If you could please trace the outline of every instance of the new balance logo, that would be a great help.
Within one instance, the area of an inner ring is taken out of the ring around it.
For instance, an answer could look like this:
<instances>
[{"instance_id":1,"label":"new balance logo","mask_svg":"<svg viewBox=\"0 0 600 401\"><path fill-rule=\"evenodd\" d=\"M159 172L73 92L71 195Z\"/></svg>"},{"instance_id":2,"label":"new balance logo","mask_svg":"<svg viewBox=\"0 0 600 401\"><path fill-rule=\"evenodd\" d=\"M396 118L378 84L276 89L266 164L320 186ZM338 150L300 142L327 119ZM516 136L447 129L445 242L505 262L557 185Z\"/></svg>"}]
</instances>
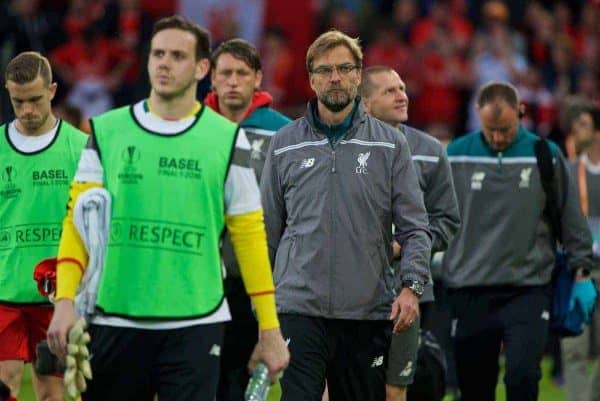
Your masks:
<instances>
[{"instance_id":1,"label":"new balance logo","mask_svg":"<svg viewBox=\"0 0 600 401\"><path fill-rule=\"evenodd\" d=\"M371 367L373 368L378 367L383 365L384 357L382 356L377 356L379 357L375 357L372 363Z\"/></svg>"},{"instance_id":2,"label":"new balance logo","mask_svg":"<svg viewBox=\"0 0 600 401\"><path fill-rule=\"evenodd\" d=\"M471 183L471 189L476 190L481 190L482 188L483 181L485 177L485 172L476 172L472 174Z\"/></svg>"},{"instance_id":3,"label":"new balance logo","mask_svg":"<svg viewBox=\"0 0 600 401\"><path fill-rule=\"evenodd\" d=\"M457 337L456 336L457 327L458 323L458 318L457 320L456 318L451 320L451 325L450 336L453 338Z\"/></svg>"},{"instance_id":4,"label":"new balance logo","mask_svg":"<svg viewBox=\"0 0 600 401\"><path fill-rule=\"evenodd\" d=\"M409 360L406 366L399 374L400 377L406 377L410 376L413 370L413 362Z\"/></svg>"},{"instance_id":5,"label":"new balance logo","mask_svg":"<svg viewBox=\"0 0 600 401\"><path fill-rule=\"evenodd\" d=\"M221 352L221 348L219 345L215 344L214 343L209 352L209 355L211 355L219 357Z\"/></svg>"},{"instance_id":6,"label":"new balance logo","mask_svg":"<svg viewBox=\"0 0 600 401\"><path fill-rule=\"evenodd\" d=\"M308 158L303 160L302 161L300 167L301 169L313 167L315 160L314 158Z\"/></svg>"}]
</instances>

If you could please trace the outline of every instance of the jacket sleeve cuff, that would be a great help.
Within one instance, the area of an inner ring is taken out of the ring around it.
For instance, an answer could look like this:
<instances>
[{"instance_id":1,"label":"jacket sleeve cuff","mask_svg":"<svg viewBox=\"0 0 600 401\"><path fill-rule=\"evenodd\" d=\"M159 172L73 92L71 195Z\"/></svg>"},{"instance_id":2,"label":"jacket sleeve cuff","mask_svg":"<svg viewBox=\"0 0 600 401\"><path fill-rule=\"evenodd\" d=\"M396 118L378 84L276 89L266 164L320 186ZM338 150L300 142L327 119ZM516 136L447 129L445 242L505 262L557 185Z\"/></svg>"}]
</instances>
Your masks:
<instances>
[{"instance_id":1,"label":"jacket sleeve cuff","mask_svg":"<svg viewBox=\"0 0 600 401\"><path fill-rule=\"evenodd\" d=\"M401 286L402 283L408 281L416 281L422 285L423 285L427 284L429 280L426 278L424 279L419 275L415 273L408 273L406 274L401 274L400 278L400 282L399 285Z\"/></svg>"}]
</instances>

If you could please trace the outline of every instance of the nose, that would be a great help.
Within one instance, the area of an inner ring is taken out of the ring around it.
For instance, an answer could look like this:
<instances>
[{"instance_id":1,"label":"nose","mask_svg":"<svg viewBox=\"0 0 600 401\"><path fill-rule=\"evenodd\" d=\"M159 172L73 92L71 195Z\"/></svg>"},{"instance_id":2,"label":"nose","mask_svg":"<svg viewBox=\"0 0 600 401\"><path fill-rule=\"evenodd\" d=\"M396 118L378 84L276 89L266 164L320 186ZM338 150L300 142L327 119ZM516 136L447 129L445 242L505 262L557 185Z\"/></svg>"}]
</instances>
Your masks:
<instances>
[{"instance_id":1,"label":"nose","mask_svg":"<svg viewBox=\"0 0 600 401\"><path fill-rule=\"evenodd\" d=\"M32 104L28 102L24 102L22 105L21 109L23 113L23 114L28 115L32 114L32 113L34 110L34 108Z\"/></svg>"},{"instance_id":2,"label":"nose","mask_svg":"<svg viewBox=\"0 0 600 401\"><path fill-rule=\"evenodd\" d=\"M229 85L233 86L237 86L238 82L238 76L236 73L232 73L228 78L227 81Z\"/></svg>"},{"instance_id":3,"label":"nose","mask_svg":"<svg viewBox=\"0 0 600 401\"><path fill-rule=\"evenodd\" d=\"M492 139L495 144L502 144L504 141L504 136L501 132L497 131L493 131L492 134Z\"/></svg>"},{"instance_id":4,"label":"nose","mask_svg":"<svg viewBox=\"0 0 600 401\"><path fill-rule=\"evenodd\" d=\"M170 59L167 55L163 55L163 56L159 58L158 64L158 68L160 69L164 69L168 70L170 67Z\"/></svg>"},{"instance_id":5,"label":"nose","mask_svg":"<svg viewBox=\"0 0 600 401\"><path fill-rule=\"evenodd\" d=\"M340 81L341 79L341 75L337 68L338 67L334 67L332 72L331 73L330 78L329 76L330 81Z\"/></svg>"}]
</instances>

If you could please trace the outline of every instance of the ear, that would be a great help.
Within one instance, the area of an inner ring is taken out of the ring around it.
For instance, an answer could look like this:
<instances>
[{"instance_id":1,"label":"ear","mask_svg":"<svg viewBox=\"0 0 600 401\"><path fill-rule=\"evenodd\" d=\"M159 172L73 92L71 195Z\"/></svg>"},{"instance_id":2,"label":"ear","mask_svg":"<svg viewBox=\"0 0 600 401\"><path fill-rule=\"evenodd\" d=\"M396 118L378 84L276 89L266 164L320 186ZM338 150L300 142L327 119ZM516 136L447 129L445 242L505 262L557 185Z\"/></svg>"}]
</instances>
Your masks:
<instances>
[{"instance_id":1,"label":"ear","mask_svg":"<svg viewBox=\"0 0 600 401\"><path fill-rule=\"evenodd\" d=\"M523 118L525 116L525 112L526 108L525 104L521 103L518 108L518 115L519 119Z\"/></svg>"},{"instance_id":2,"label":"ear","mask_svg":"<svg viewBox=\"0 0 600 401\"><path fill-rule=\"evenodd\" d=\"M203 79L208 73L210 70L210 63L209 59L205 58L201 58L203 59L198 60L196 64L195 78L199 81Z\"/></svg>"},{"instance_id":3,"label":"ear","mask_svg":"<svg viewBox=\"0 0 600 401\"><path fill-rule=\"evenodd\" d=\"M368 113L366 114L371 114L370 109L371 104L368 98L366 98L362 97L361 99L363 103L365 110Z\"/></svg>"},{"instance_id":4,"label":"ear","mask_svg":"<svg viewBox=\"0 0 600 401\"><path fill-rule=\"evenodd\" d=\"M309 72L309 81L311 89L316 93L314 82L314 78L312 73L311 75Z\"/></svg>"},{"instance_id":5,"label":"ear","mask_svg":"<svg viewBox=\"0 0 600 401\"><path fill-rule=\"evenodd\" d=\"M57 89L57 84L58 83L54 82L49 86L50 97L49 95L50 100L54 100L53 99L55 96Z\"/></svg>"},{"instance_id":6,"label":"ear","mask_svg":"<svg viewBox=\"0 0 600 401\"><path fill-rule=\"evenodd\" d=\"M256 78L255 85L254 89L257 90L260 88L262 81L263 75L261 70L258 70L256 73Z\"/></svg>"}]
</instances>

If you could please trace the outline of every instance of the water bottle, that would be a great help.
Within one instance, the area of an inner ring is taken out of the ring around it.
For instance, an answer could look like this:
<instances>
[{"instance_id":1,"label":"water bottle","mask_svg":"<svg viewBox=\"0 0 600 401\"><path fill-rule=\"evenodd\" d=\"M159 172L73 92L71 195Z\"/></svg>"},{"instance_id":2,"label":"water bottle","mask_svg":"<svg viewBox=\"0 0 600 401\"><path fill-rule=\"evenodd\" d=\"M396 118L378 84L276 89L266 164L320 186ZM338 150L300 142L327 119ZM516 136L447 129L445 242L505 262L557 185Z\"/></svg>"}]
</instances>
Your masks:
<instances>
[{"instance_id":1,"label":"water bottle","mask_svg":"<svg viewBox=\"0 0 600 401\"><path fill-rule=\"evenodd\" d=\"M270 386L270 381L268 373L268 368L262 363L258 363L248 383L245 393L244 401L266 401Z\"/></svg>"}]
</instances>

